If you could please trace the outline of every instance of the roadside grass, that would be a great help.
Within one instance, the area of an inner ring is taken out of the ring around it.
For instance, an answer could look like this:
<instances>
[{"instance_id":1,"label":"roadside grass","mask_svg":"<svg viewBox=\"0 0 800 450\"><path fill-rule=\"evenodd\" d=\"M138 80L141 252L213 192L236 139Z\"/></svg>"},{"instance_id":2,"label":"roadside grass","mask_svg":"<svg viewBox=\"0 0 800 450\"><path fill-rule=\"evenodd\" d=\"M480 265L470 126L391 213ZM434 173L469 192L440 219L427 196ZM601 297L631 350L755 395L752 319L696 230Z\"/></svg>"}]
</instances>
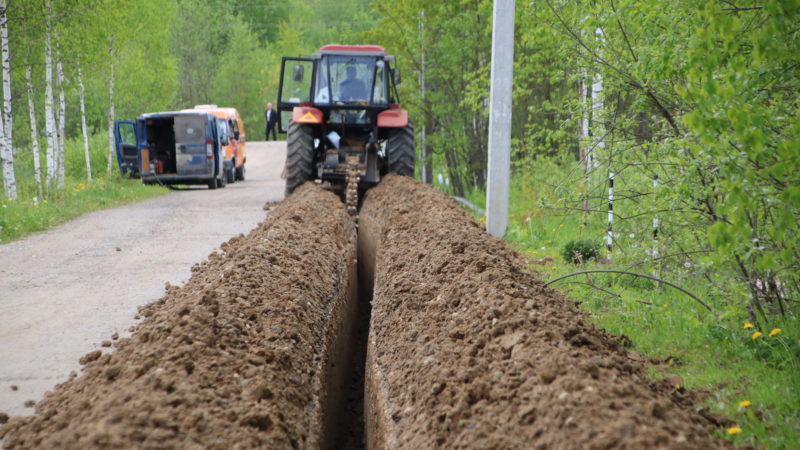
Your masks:
<instances>
[{"instance_id":1,"label":"roadside grass","mask_svg":"<svg viewBox=\"0 0 800 450\"><path fill-rule=\"evenodd\" d=\"M89 182L79 182L75 180L68 180L65 189L56 192L48 199L29 198L16 200L4 199L0 204L0 243L5 243L48 229L66 222L87 212L121 205L161 195L166 192L165 188L158 186L145 186L138 180L125 178L118 175L113 175L108 178L99 178Z\"/></svg>"},{"instance_id":2,"label":"roadside grass","mask_svg":"<svg viewBox=\"0 0 800 450\"><path fill-rule=\"evenodd\" d=\"M512 181L508 229L505 238L533 262L543 281L583 270L600 269L616 269L656 276L681 286L707 303L720 317L719 321L701 305L685 294L671 287L645 279L627 275L594 273L567 278L552 285L580 303L596 325L616 335L625 335L631 340L633 349L648 357L656 357L666 362L664 370L653 372L656 377L672 374L680 376L688 388L708 393L704 405L729 417L737 427L720 430L719 435L738 444L750 444L771 449L800 448L800 328L795 316L772 316L769 329L759 330L750 327L744 307L748 294L731 280L720 276L707 278L700 274L697 266L689 263L657 266L651 263L643 263L617 249L627 235L616 237L612 263L606 262L604 257L581 264L565 262L561 252L568 242L580 239L591 239L600 244L605 234L605 214L595 213L584 227L581 215L553 208L565 192L577 195L578 186L560 184L569 171L559 161L541 160L522 175L518 169ZM481 208L485 207L485 193L473 191L467 198Z\"/></svg>"},{"instance_id":3,"label":"roadside grass","mask_svg":"<svg viewBox=\"0 0 800 450\"><path fill-rule=\"evenodd\" d=\"M120 174L116 166L111 175L106 173L107 138L100 133L93 136L90 143L93 178L92 182L87 180L82 141L70 140L66 142L65 167L65 184L63 189L54 189L46 195L40 196L34 178L32 152L28 149L17 149L15 156L15 172L18 190L18 200L5 198L0 199L0 245L64 223L87 212L121 205L161 195L167 192L166 188L158 186L144 186L139 179L131 179Z\"/></svg>"}]
</instances>

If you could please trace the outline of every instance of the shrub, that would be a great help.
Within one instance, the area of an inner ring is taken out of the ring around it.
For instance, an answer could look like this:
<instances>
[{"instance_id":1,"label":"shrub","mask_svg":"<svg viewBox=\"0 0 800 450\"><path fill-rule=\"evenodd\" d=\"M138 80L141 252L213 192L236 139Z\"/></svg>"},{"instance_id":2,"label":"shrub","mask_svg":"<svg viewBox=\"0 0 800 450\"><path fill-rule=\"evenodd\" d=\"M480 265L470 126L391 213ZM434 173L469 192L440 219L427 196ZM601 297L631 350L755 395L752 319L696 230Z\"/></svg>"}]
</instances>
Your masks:
<instances>
[{"instance_id":1,"label":"shrub","mask_svg":"<svg viewBox=\"0 0 800 450\"><path fill-rule=\"evenodd\" d=\"M572 240L566 243L563 249L562 254L563 259L567 262L578 264L585 262L591 259L596 259L600 252L601 243L588 239L584 239L580 240Z\"/></svg>"}]
</instances>

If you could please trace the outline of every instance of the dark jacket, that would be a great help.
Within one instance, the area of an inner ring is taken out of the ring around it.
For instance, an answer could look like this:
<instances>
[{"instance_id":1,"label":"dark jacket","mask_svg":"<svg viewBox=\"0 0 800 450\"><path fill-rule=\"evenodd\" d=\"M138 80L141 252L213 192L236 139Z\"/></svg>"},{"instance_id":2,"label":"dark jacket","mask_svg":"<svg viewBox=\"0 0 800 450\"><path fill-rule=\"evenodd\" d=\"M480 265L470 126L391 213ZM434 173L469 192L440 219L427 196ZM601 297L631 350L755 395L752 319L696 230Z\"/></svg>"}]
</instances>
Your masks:
<instances>
[{"instance_id":1,"label":"dark jacket","mask_svg":"<svg viewBox=\"0 0 800 450\"><path fill-rule=\"evenodd\" d=\"M265 117L267 124L267 128L272 128L277 124L278 118L278 114L276 110L272 109L273 110L266 110L265 113Z\"/></svg>"}]
</instances>

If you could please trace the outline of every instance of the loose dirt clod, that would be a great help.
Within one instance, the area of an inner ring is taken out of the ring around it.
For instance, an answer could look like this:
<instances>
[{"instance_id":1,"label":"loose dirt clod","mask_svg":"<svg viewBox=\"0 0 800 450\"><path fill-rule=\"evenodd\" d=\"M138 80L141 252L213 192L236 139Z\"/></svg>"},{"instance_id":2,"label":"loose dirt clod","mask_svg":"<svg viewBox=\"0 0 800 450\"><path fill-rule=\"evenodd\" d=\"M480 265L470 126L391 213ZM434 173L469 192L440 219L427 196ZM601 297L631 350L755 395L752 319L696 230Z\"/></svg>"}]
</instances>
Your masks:
<instances>
[{"instance_id":1,"label":"loose dirt clod","mask_svg":"<svg viewBox=\"0 0 800 450\"><path fill-rule=\"evenodd\" d=\"M715 424L707 417L694 411L691 393L647 376L647 366L624 348L623 341L587 323L585 315L559 293L545 287L526 267L523 259L499 239L490 236L453 201L434 188L403 177L389 176L367 193L360 215L360 233L370 232L378 236L371 321L366 367L367 403L367 439L372 448L715 448L729 446L711 437Z\"/></svg>"},{"instance_id":2,"label":"loose dirt clod","mask_svg":"<svg viewBox=\"0 0 800 450\"><path fill-rule=\"evenodd\" d=\"M298 189L292 197L276 207L259 227L246 236L235 237L221 246L223 253L212 253L207 261L194 267L192 278L181 288L170 286L165 296L139 312L144 318L131 338L117 341L117 349L108 355L97 350L82 357L83 375L60 385L38 404L34 417L14 417L0 429L6 448L315 448L320 446L325 401L330 387L326 382L333 362L330 357L344 311L351 267L355 257L355 228L337 197L310 184Z\"/></svg>"}]
</instances>

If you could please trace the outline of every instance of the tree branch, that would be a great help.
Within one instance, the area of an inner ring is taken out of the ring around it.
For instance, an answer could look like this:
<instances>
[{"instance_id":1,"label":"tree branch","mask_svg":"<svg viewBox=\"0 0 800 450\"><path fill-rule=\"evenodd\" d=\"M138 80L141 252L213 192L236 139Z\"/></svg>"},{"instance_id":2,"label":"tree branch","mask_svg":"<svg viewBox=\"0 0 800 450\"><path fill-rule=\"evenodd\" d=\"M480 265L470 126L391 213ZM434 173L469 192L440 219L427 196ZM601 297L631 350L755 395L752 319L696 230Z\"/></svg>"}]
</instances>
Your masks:
<instances>
[{"instance_id":1,"label":"tree branch","mask_svg":"<svg viewBox=\"0 0 800 450\"><path fill-rule=\"evenodd\" d=\"M563 279L583 274L592 273L614 273L625 274L653 280L664 284L674 288L684 293L699 303L715 316L715 318L719 321L720 317L713 311L711 307L689 291L673 283L648 275L619 270L600 269L588 270L571 273L557 278L544 283L544 287Z\"/></svg>"}]
</instances>

